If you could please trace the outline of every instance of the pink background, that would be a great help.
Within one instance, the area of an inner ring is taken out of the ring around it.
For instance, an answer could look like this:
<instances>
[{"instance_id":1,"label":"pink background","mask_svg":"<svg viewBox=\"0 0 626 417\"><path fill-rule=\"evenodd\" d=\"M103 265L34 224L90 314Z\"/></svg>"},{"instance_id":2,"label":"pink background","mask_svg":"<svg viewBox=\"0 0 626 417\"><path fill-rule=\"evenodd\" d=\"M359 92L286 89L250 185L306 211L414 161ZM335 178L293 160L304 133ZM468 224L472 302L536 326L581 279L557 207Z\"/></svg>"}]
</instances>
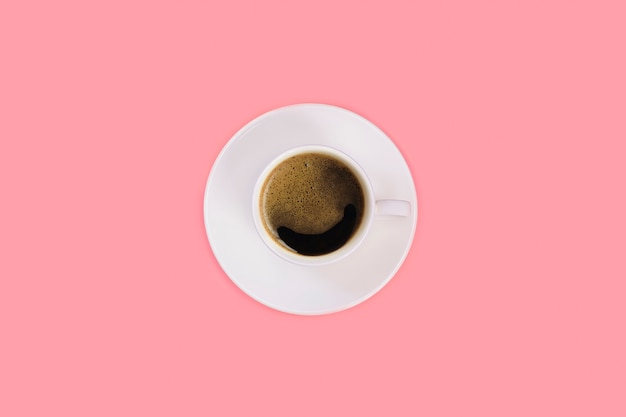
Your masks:
<instances>
[{"instance_id":1,"label":"pink background","mask_svg":"<svg viewBox=\"0 0 626 417\"><path fill-rule=\"evenodd\" d=\"M3 1L0 6L0 416L318 416L322 415L453 416L626 416L626 12L619 1L452 2L324 1L310 2L249 1L211 2L53 2ZM211 165L223 145L245 122L274 107L301 102L323 102L346 107L374 121L394 139L413 171L420 207L415 243L403 267L386 288L365 303L341 313L317 317L294 316L271 310L245 296L222 272L209 249L202 218L203 193Z\"/></svg>"}]
</instances>

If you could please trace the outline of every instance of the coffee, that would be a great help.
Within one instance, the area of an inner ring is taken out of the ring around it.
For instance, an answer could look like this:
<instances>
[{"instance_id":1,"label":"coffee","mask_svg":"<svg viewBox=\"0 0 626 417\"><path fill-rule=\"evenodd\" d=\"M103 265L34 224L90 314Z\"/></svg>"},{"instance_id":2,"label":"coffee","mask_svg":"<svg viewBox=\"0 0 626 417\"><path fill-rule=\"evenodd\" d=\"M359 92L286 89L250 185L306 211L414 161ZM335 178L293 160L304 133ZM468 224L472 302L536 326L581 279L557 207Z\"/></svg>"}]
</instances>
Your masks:
<instances>
[{"instance_id":1,"label":"coffee","mask_svg":"<svg viewBox=\"0 0 626 417\"><path fill-rule=\"evenodd\" d=\"M261 188L259 207L261 218L267 233L277 242L302 255L322 255L335 251L348 242L358 229L363 217L365 201L363 189L358 179L349 167L339 159L327 154L315 152L308 152L289 157L277 165L267 176Z\"/></svg>"}]
</instances>

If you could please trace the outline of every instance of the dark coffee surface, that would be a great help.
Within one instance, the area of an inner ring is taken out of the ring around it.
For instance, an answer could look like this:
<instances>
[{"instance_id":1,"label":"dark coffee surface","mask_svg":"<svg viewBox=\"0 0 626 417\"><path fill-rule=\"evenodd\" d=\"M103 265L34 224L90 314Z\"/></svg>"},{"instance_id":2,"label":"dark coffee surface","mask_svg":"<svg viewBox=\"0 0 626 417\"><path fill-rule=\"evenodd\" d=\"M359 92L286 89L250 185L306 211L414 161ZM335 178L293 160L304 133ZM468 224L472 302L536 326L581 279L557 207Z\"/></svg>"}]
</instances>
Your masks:
<instances>
[{"instance_id":1,"label":"dark coffee surface","mask_svg":"<svg viewBox=\"0 0 626 417\"><path fill-rule=\"evenodd\" d=\"M278 227L278 235L283 242L301 254L315 256L329 253L342 247L349 239L353 234L356 223L356 217L357 213L354 205L350 204L345 207L343 218L335 225L325 232L320 234L306 234L298 233L286 227L282 226Z\"/></svg>"},{"instance_id":2,"label":"dark coffee surface","mask_svg":"<svg viewBox=\"0 0 626 417\"><path fill-rule=\"evenodd\" d=\"M271 235L279 239L277 231L289 229L289 233L321 236L325 237L337 235L332 233L333 230L343 230L338 241L325 243L331 251L344 244L361 221L364 205L364 195L358 180L349 168L340 161L331 156L320 153L304 153L289 158L278 165L268 176L262 188L260 206L265 225ZM345 213L350 213L349 219L345 220ZM344 230L349 222L351 230ZM352 207L345 211L348 206Z\"/></svg>"}]
</instances>

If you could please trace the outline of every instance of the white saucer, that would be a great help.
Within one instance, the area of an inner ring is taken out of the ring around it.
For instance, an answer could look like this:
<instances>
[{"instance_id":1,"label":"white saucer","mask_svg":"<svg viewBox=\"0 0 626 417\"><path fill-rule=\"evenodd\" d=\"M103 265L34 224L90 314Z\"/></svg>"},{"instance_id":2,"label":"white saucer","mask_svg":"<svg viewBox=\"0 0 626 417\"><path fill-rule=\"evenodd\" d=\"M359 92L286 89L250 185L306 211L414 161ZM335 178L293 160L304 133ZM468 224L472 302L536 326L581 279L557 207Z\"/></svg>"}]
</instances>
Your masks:
<instances>
[{"instance_id":1,"label":"white saucer","mask_svg":"<svg viewBox=\"0 0 626 417\"><path fill-rule=\"evenodd\" d=\"M233 136L223 149L213 165L205 191L204 216L208 239L217 260L224 271L239 288L254 299L272 308L289 313L310 315L331 313L357 305L375 294L391 279L403 262L411 246L417 221L417 198L411 174L403 157L389 138L377 127L357 114L338 107L320 104L300 104L280 108L262 115L249 123ZM411 213L406 217L375 217L368 234L357 250L345 258L329 265L317 266L304 266L290 263L271 251L258 234L253 221L252 202L253 189L260 174L274 158L289 149L299 146L314 144L330 146L346 153L362 167L370 180L376 199L393 199L410 201Z\"/></svg>"}]
</instances>

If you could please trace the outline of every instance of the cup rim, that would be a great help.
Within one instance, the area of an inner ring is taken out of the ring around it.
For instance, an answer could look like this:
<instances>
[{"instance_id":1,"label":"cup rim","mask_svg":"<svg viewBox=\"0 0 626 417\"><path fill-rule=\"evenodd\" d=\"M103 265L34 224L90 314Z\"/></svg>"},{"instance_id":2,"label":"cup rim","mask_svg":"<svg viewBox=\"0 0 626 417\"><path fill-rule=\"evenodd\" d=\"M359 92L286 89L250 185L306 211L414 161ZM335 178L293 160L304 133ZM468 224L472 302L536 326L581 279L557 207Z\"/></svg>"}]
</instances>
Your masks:
<instances>
[{"instance_id":1,"label":"cup rim","mask_svg":"<svg viewBox=\"0 0 626 417\"><path fill-rule=\"evenodd\" d=\"M371 183L363 168L352 158L339 149L325 145L309 144L290 148L279 154L267 164L258 177L253 190L252 207L253 219L257 233L266 246L276 255L293 263L305 266L327 265L343 259L355 251L365 238L372 222L374 215L375 200ZM290 157L299 153L316 152L330 155L340 160L349 167L358 180L363 191L365 201L363 217L355 234L341 247L327 254L312 256L297 253L277 243L273 237L269 235L263 223L260 207L261 190L268 174L278 165Z\"/></svg>"}]
</instances>

